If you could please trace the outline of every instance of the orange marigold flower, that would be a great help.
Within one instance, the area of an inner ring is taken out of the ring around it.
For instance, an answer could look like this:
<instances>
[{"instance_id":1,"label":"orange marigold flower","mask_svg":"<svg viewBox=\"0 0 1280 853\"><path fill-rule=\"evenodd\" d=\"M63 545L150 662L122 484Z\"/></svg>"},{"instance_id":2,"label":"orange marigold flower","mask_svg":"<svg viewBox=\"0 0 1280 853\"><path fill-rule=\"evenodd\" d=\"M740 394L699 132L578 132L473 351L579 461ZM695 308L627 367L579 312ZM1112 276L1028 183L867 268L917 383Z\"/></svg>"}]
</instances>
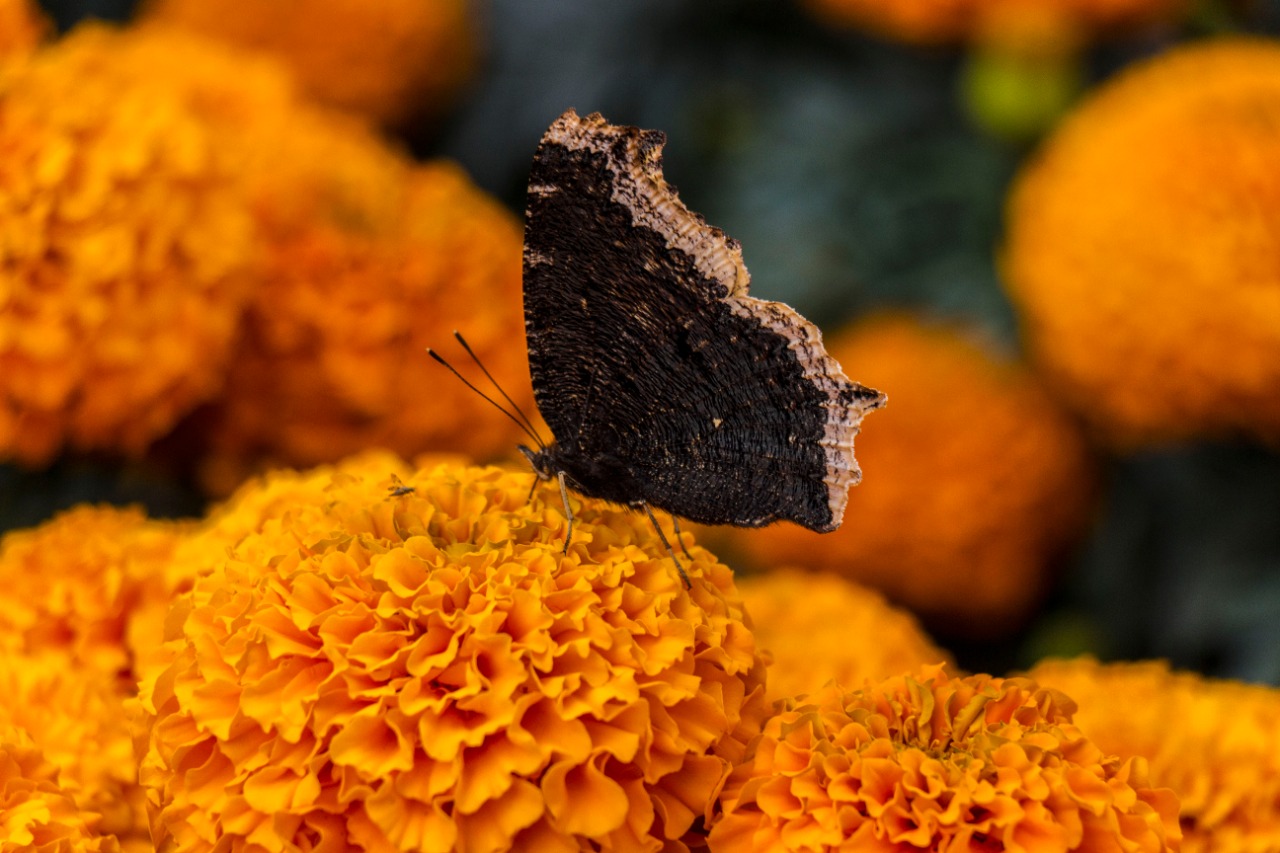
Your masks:
<instances>
[{"instance_id":1,"label":"orange marigold flower","mask_svg":"<svg viewBox=\"0 0 1280 853\"><path fill-rule=\"evenodd\" d=\"M50 23L35 0L0 0L0 64L27 56L36 48L51 29Z\"/></svg>"},{"instance_id":2,"label":"orange marigold flower","mask_svg":"<svg viewBox=\"0 0 1280 853\"><path fill-rule=\"evenodd\" d=\"M1274 440L1280 437L1280 273L1273 262L1280 249L1272 211L1280 205L1280 173L1271 167L1280 153L1280 129L1266 117L1280 109L1280 45L1272 41L1230 39L1181 48L1131 70L1106 85L1062 125L1018 179L1010 200L1003 270L1006 286L1019 311L1028 347L1059 392L1108 439L1120 446L1245 430Z\"/></svg>"},{"instance_id":3,"label":"orange marigold flower","mask_svg":"<svg viewBox=\"0 0 1280 853\"><path fill-rule=\"evenodd\" d=\"M96 834L116 836L126 849L148 849L150 842L144 795L137 781L137 764L125 710L126 695L119 682L103 673L87 668L61 651L27 655L0 651L0 730L15 726L26 732L56 771L57 786L84 811L98 816L92 824Z\"/></svg>"},{"instance_id":4,"label":"orange marigold flower","mask_svg":"<svg viewBox=\"0 0 1280 853\"><path fill-rule=\"evenodd\" d=\"M889 604L879 593L831 573L814 573L791 569L777 569L764 574L739 577L738 587L753 623L756 642L769 660L767 683L770 700L815 693L832 679L846 690L916 669L923 665L948 661L949 655L935 646L912 615Z\"/></svg>"},{"instance_id":5,"label":"orange marigold flower","mask_svg":"<svg viewBox=\"0 0 1280 853\"><path fill-rule=\"evenodd\" d=\"M384 0L375 4L357 0L315 0L305 5L237 0L213 4L200 0L149 0L144 9L146 19L179 25L248 48L266 51L286 63L313 96L335 106L356 111L384 124L396 124L441 106L469 77L476 60L473 8L470 0Z\"/></svg>"},{"instance_id":6,"label":"orange marigold flower","mask_svg":"<svg viewBox=\"0 0 1280 853\"><path fill-rule=\"evenodd\" d=\"M0 723L0 853L119 853L119 845L115 837L98 835L94 830L97 816L80 810L71 795L58 785L58 768L46 758L27 732L13 725Z\"/></svg>"},{"instance_id":7,"label":"orange marigold flower","mask_svg":"<svg viewBox=\"0 0 1280 853\"><path fill-rule=\"evenodd\" d=\"M1071 723L1072 701L1025 678L949 677L939 665L847 693L832 685L799 707L788 704L766 723L749 760L735 770L721 795L725 815L710 833L711 850L879 851L892 850L962 851L985 849L1017 851L1116 850L1149 851L1175 849L1179 833L1177 797L1170 791L1148 787L1143 760L1109 758Z\"/></svg>"},{"instance_id":8,"label":"orange marigold flower","mask_svg":"<svg viewBox=\"0 0 1280 853\"><path fill-rule=\"evenodd\" d=\"M1104 751L1126 759L1137 756L1149 762L1151 783L1173 789L1182 801L1183 853L1232 853L1280 848L1280 689L1205 678L1197 674L1171 671L1166 662L1103 664L1088 658L1042 662L1030 675L1039 682L1067 692L1080 703L1075 722Z\"/></svg>"},{"instance_id":9,"label":"orange marigold flower","mask_svg":"<svg viewBox=\"0 0 1280 853\"><path fill-rule=\"evenodd\" d=\"M1047 24L1059 31L1063 39L1074 40L1082 34L1098 33L1180 18L1190 8L1189 0L804 0L818 16L835 24L859 26L879 34L914 43L936 43L1007 37L1001 30L1033 29L1036 35L1042 35Z\"/></svg>"},{"instance_id":10,"label":"orange marigold flower","mask_svg":"<svg viewBox=\"0 0 1280 853\"><path fill-rule=\"evenodd\" d=\"M135 609L153 598L165 598L164 577L174 550L187 527L183 523L151 521L139 510L102 506L81 506L65 512L36 528L8 532L0 541L0 589L4 590L4 605L0 610L0 648L34 654L54 650L64 651L81 666L120 677L125 684L133 680L130 657L125 644L127 622Z\"/></svg>"},{"instance_id":11,"label":"orange marigold flower","mask_svg":"<svg viewBox=\"0 0 1280 853\"><path fill-rule=\"evenodd\" d=\"M493 412L483 399L450 376L424 352L427 347L448 348L453 328L458 328L502 386L528 409L532 398L522 340L520 223L507 210L474 186L457 166L440 161L419 167L407 176L403 211L394 231L367 232L339 222L321 222L275 242L269 250L264 284L248 315L246 331L219 404L194 422L209 446L202 476L210 491L225 492L249 472L269 464L314 465L369 447L386 447L407 455L426 448L464 450L476 457L490 457L509 450L519 438L517 426Z\"/></svg>"},{"instance_id":12,"label":"orange marigold flower","mask_svg":"<svg viewBox=\"0 0 1280 853\"><path fill-rule=\"evenodd\" d=\"M174 851L229 849L241 844L427 851L597 848L608 850L684 849L680 839L710 812L715 793L763 719L763 670L728 568L695 545L687 592L646 518L576 498L571 547L564 553L565 520L557 490L546 487L529 500L530 474L444 464L406 476L400 463L373 458L332 473L320 493L273 513L281 494L313 488L289 473L279 493L272 474L218 512L238 542L211 547L203 570L168 622L167 665L142 683L141 702L149 718L141 775L152 802L156 843Z\"/></svg>"},{"instance_id":13,"label":"orange marigold flower","mask_svg":"<svg viewBox=\"0 0 1280 853\"><path fill-rule=\"evenodd\" d=\"M881 315L865 319L834 338L829 348L837 359L857 371L859 379L886 391L891 402L858 440L858 457L866 478L851 494L842 528L822 536L790 524L734 534L744 554L764 565L794 564L838 572L878 589L934 623L969 634L1004 631L1029 610L1043 590L1052 558L1082 532L1090 506L1092 471L1084 440L1025 368L996 355L953 328L925 324L904 315Z\"/></svg>"},{"instance_id":14,"label":"orange marigold flower","mask_svg":"<svg viewBox=\"0 0 1280 853\"><path fill-rule=\"evenodd\" d=\"M4 233L4 273L0 283L0 457L39 465L65 446L137 452L218 388L242 307L248 297L253 223L240 194L231 187L231 163L197 108L167 76L119 49L113 32L86 26L56 45L0 72L0 218Z\"/></svg>"}]
</instances>

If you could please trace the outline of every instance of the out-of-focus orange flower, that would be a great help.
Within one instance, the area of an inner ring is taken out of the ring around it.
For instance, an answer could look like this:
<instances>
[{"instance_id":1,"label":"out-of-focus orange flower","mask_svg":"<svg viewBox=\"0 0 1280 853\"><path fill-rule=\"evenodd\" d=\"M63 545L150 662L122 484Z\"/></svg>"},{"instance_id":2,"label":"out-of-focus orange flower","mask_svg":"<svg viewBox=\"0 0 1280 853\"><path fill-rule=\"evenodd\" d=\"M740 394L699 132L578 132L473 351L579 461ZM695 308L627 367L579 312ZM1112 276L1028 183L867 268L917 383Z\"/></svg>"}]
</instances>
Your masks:
<instances>
[{"instance_id":1,"label":"out-of-focus orange flower","mask_svg":"<svg viewBox=\"0 0 1280 853\"><path fill-rule=\"evenodd\" d=\"M58 767L46 758L27 732L16 726L0 723L0 853L119 853L120 847L115 837L98 835L95 831L97 816L80 810L71 795L58 784Z\"/></svg>"},{"instance_id":2,"label":"out-of-focus orange flower","mask_svg":"<svg viewBox=\"0 0 1280 853\"><path fill-rule=\"evenodd\" d=\"M1182 801L1183 853L1240 853L1280 848L1280 692L1274 688L1204 678L1192 673L1174 672L1163 662L1106 664L1085 658L1042 662L1030 675L1041 683L1067 692L1080 704L1075 722L1103 751L1127 759L1136 755L1149 762L1151 783L1173 789Z\"/></svg>"},{"instance_id":3,"label":"out-of-focus orange flower","mask_svg":"<svg viewBox=\"0 0 1280 853\"><path fill-rule=\"evenodd\" d=\"M975 40L1032 38L1042 40L1049 35L1073 42L1084 35L1124 29L1156 22L1173 20L1185 14L1191 4L1187 0L804 0L822 18L832 23L862 27L879 34L914 43L937 43Z\"/></svg>"},{"instance_id":4,"label":"out-of-focus orange flower","mask_svg":"<svg viewBox=\"0 0 1280 853\"><path fill-rule=\"evenodd\" d=\"M426 450L464 450L481 459L511 450L520 430L426 355L428 345L449 352L462 368L470 366L450 336L458 328L504 389L530 411L532 397L522 341L520 225L513 215L473 185L453 164L436 161L406 175L407 194L395 229L371 232L336 221L322 221L281 238L270 247L263 287L250 309L245 333L220 403L194 421L210 447L202 476L210 491L225 493L249 472L266 464L315 465L370 447L387 447L407 455Z\"/></svg>"},{"instance_id":5,"label":"out-of-focus orange flower","mask_svg":"<svg viewBox=\"0 0 1280 853\"><path fill-rule=\"evenodd\" d=\"M137 781L137 764L124 707L126 695L118 681L105 674L85 667L63 652L28 655L0 651L0 731L13 726L25 731L56 771L57 786L84 812L98 816L92 823L97 834L117 836L125 850L151 850L143 791Z\"/></svg>"},{"instance_id":6,"label":"out-of-focus orange flower","mask_svg":"<svg viewBox=\"0 0 1280 853\"><path fill-rule=\"evenodd\" d=\"M737 584L753 624L756 643L770 660L767 677L769 699L779 699L814 693L832 680L847 690L920 668L924 664L949 661L949 655L935 646L912 615L889 604L879 593L831 573L814 573L791 569L776 569L764 574L740 577Z\"/></svg>"},{"instance_id":7,"label":"out-of-focus orange flower","mask_svg":"<svg viewBox=\"0 0 1280 853\"><path fill-rule=\"evenodd\" d=\"M474 10L469 0L384 0L375 4L357 0L315 0L306 4L236 0L212 4L202 0L150 0L144 8L147 19L177 25L248 48L266 51L287 64L311 94L336 107L353 110L384 124L395 124L439 108L472 73L476 56Z\"/></svg>"},{"instance_id":8,"label":"out-of-focus orange flower","mask_svg":"<svg viewBox=\"0 0 1280 853\"><path fill-rule=\"evenodd\" d=\"M1273 226L1280 203L1280 174L1272 167L1280 155L1280 69L1280 44L1271 41L1231 39L1176 49L1107 83L1059 128L1019 177L1008 206L1008 231L1002 267L1006 286L1019 312L1026 344L1053 385L1100 433L1119 447L1243 430L1273 440L1280 438L1280 272L1273 261L1280 253L1280 235Z\"/></svg>"},{"instance_id":9,"label":"out-of-focus orange flower","mask_svg":"<svg viewBox=\"0 0 1280 853\"><path fill-rule=\"evenodd\" d=\"M881 590L934 624L968 634L1007 632L1041 595L1053 557L1082 533L1090 505L1092 472L1087 450L1076 428L1055 406L1028 370L987 350L951 327L928 325L904 315L879 315L862 321L834 338L828 349L856 378L888 393L889 405L858 438L858 455L865 480L851 492L842 528L822 536L790 524L732 534L745 557L765 566L791 564L837 572Z\"/></svg>"},{"instance_id":10,"label":"out-of-focus orange flower","mask_svg":"<svg viewBox=\"0 0 1280 853\"><path fill-rule=\"evenodd\" d=\"M402 463L369 456L362 464L335 471L317 498L296 500L278 515L273 474L219 510L216 521L243 535L230 547L218 543L168 624L167 665L143 681L141 696L149 721L141 776L151 801L156 843L173 850L212 850L244 843L424 850L576 849L588 843L612 850L683 849L680 839L709 814L715 794L764 717L763 668L728 568L694 545L687 591L646 518L574 498L573 540L564 554L565 519L557 490L545 488L529 501L530 474L445 464L406 476ZM314 488L286 473L284 494Z\"/></svg>"},{"instance_id":11,"label":"out-of-focus orange flower","mask_svg":"<svg viewBox=\"0 0 1280 853\"><path fill-rule=\"evenodd\" d=\"M136 452L165 431L183 414L217 390L249 285L253 222L231 180L231 164L197 109L167 76L119 51L114 34L101 27L85 27L25 62L9 65L0 76L0 248L4 261L0 284L0 456L36 465L46 462L64 446Z\"/></svg>"},{"instance_id":12,"label":"out-of-focus orange flower","mask_svg":"<svg viewBox=\"0 0 1280 853\"><path fill-rule=\"evenodd\" d=\"M27 57L40 43L50 30L50 23L35 0L0 0L0 64Z\"/></svg>"},{"instance_id":13,"label":"out-of-focus orange flower","mask_svg":"<svg viewBox=\"0 0 1280 853\"><path fill-rule=\"evenodd\" d=\"M79 665L120 678L126 684L133 680L130 656L125 646L126 626L133 611L148 601L164 597L163 580L175 548L187 527L181 523L148 520L140 510L81 505L36 528L12 531L0 539L0 589L4 589L4 605L0 610L0 648L32 654L62 650Z\"/></svg>"},{"instance_id":14,"label":"out-of-focus orange flower","mask_svg":"<svg viewBox=\"0 0 1280 853\"><path fill-rule=\"evenodd\" d=\"M1072 701L1025 678L948 677L940 665L847 693L832 685L799 707L787 707L768 720L750 759L734 771L721 796L725 814L709 835L712 851L1022 850L1027 851L1112 850L1149 851L1175 849L1179 834L1177 797L1169 790L1148 787L1143 760L1109 758L1071 723Z\"/></svg>"}]
</instances>

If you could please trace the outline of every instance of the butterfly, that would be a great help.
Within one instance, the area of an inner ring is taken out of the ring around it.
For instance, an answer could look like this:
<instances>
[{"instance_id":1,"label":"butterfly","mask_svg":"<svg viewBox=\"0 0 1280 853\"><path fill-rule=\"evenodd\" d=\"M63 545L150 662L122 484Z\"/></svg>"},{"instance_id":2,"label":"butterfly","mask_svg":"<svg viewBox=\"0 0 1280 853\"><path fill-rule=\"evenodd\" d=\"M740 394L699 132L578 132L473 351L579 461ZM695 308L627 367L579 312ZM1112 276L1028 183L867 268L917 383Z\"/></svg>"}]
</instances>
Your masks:
<instances>
[{"instance_id":1,"label":"butterfly","mask_svg":"<svg viewBox=\"0 0 1280 853\"><path fill-rule=\"evenodd\" d=\"M647 511L688 586L688 578L650 507L701 523L757 527L785 519L823 533L841 525L849 488L861 479L853 448L863 415L885 404L884 394L851 381L824 348L819 329L785 304L751 298L740 244L686 208L662 175L663 132L608 124L598 113L582 118L570 108L549 127L536 150L528 185L523 262L523 292L527 347L535 401L555 440L546 444L526 425L539 447L518 446L541 480L558 480L566 508L568 491Z\"/></svg>"}]
</instances>

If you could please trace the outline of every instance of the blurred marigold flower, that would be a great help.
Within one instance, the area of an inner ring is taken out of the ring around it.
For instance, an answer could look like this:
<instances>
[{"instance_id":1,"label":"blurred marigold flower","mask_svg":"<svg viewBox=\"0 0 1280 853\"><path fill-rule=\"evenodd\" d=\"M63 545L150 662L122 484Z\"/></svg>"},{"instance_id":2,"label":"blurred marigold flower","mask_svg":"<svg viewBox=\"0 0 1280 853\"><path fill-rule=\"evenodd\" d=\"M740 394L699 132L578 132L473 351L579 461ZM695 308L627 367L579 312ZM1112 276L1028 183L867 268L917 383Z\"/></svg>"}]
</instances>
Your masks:
<instances>
[{"instance_id":1,"label":"blurred marigold flower","mask_svg":"<svg viewBox=\"0 0 1280 853\"><path fill-rule=\"evenodd\" d=\"M1027 346L1056 390L1107 439L1121 447L1243 430L1273 440L1280 438L1280 275L1274 262L1280 250L1273 211L1280 202L1280 175L1274 167L1280 150L1280 43L1230 39L1180 48L1126 72L1105 85L1058 129L1017 180L1008 205L1008 230L1002 266L1005 284L1019 312Z\"/></svg>"},{"instance_id":2,"label":"blurred marigold flower","mask_svg":"<svg viewBox=\"0 0 1280 853\"><path fill-rule=\"evenodd\" d=\"M545 487L529 500L530 474L444 464L405 477L401 463L373 455L332 474L320 493L275 514L277 474L262 479L216 513L238 542L211 544L206 565L168 623L167 666L142 682L141 700L149 719L142 770L158 846L182 851L301 845L432 851L577 849L588 844L611 850L685 849L680 839L709 814L714 795L761 725L764 671L728 568L694 546L693 589L686 592L646 518L573 498L576 520L568 554L562 553L566 522L557 490ZM310 490L308 479L285 473L282 493Z\"/></svg>"},{"instance_id":3,"label":"blurred marigold flower","mask_svg":"<svg viewBox=\"0 0 1280 853\"><path fill-rule=\"evenodd\" d=\"M268 249L263 286L249 311L244 335L220 402L192 422L209 446L201 477L211 492L225 493L256 468L271 464L314 465L371 447L386 447L407 455L427 448L462 451L481 458L507 453L518 439L518 427L489 408L484 400L450 376L424 352L428 346L460 354L450 335L457 327L504 389L529 410L532 398L523 344L520 288L522 236L518 219L471 183L459 168L445 161L422 165L403 176L404 196L394 227L364 230L336 217L279 236Z\"/></svg>"},{"instance_id":4,"label":"blurred marigold flower","mask_svg":"<svg viewBox=\"0 0 1280 853\"><path fill-rule=\"evenodd\" d=\"M199 111L168 76L119 49L114 32L92 25L0 73L0 257L0 456L39 466L64 447L138 452L218 388L242 307L249 296L253 222L231 179L231 165Z\"/></svg>"},{"instance_id":5,"label":"blurred marigold flower","mask_svg":"<svg viewBox=\"0 0 1280 853\"><path fill-rule=\"evenodd\" d=\"M60 651L29 655L0 650L0 732L12 726L24 730L55 768L58 787L84 811L94 815L93 828L96 834L117 836L125 850L151 850L144 795L137 781L137 764L125 710L126 695L120 683L106 674L89 669Z\"/></svg>"},{"instance_id":6,"label":"blurred marigold flower","mask_svg":"<svg viewBox=\"0 0 1280 853\"><path fill-rule=\"evenodd\" d=\"M51 651L64 651L76 664L119 678L124 685L135 680L125 641L128 622L134 610L153 600L166 600L164 577L174 550L188 526L182 523L148 520L140 510L101 506L81 506L63 513L36 528L11 531L0 540L0 589L4 589L4 606L0 608L0 649L36 654Z\"/></svg>"},{"instance_id":7,"label":"blurred marigold flower","mask_svg":"<svg viewBox=\"0 0 1280 853\"><path fill-rule=\"evenodd\" d=\"M51 29L50 23L35 0L0 0L0 65L27 57L36 48Z\"/></svg>"},{"instance_id":8,"label":"blurred marigold flower","mask_svg":"<svg viewBox=\"0 0 1280 853\"><path fill-rule=\"evenodd\" d=\"M767 682L770 700L815 693L831 680L848 690L935 663L949 661L949 655L935 646L912 615L889 604L878 592L828 572L813 573L794 569L776 569L766 573L739 577L737 585L753 624L756 643L768 659Z\"/></svg>"},{"instance_id":9,"label":"blurred marigold flower","mask_svg":"<svg viewBox=\"0 0 1280 853\"><path fill-rule=\"evenodd\" d=\"M834 24L857 26L881 35L912 43L936 43L1028 37L1042 39L1052 30L1061 38L1074 42L1082 36L1177 19L1187 12L1190 0L804 0L820 18Z\"/></svg>"},{"instance_id":10,"label":"blurred marigold flower","mask_svg":"<svg viewBox=\"0 0 1280 853\"><path fill-rule=\"evenodd\" d=\"M0 723L0 853L118 853L120 847L115 837L98 835L95 830L97 815L81 811L72 796L58 784L58 768L46 758L27 732L16 726Z\"/></svg>"},{"instance_id":11,"label":"blurred marigold flower","mask_svg":"<svg viewBox=\"0 0 1280 853\"><path fill-rule=\"evenodd\" d=\"M973 342L955 328L927 324L904 315L876 315L832 338L828 349L859 380L886 391L890 403L858 438L857 451L865 479L851 491L844 523L839 531L822 536L790 524L733 534L744 555L762 566L788 564L837 572L882 591L934 625L965 634L995 634L1012 629L1043 593L1053 558L1083 532L1091 503L1093 473L1087 449L1076 428L1055 406L1029 371Z\"/></svg>"},{"instance_id":12,"label":"blurred marigold flower","mask_svg":"<svg viewBox=\"0 0 1280 853\"><path fill-rule=\"evenodd\" d=\"M1197 674L1171 671L1165 662L1103 664L1088 658L1042 662L1030 674L1040 683L1068 692L1079 704L1076 723L1103 751L1126 759L1137 756L1149 762L1151 783L1173 789L1182 801L1183 853L1232 853L1280 848L1280 689L1205 678Z\"/></svg>"},{"instance_id":13,"label":"blurred marigold flower","mask_svg":"<svg viewBox=\"0 0 1280 853\"><path fill-rule=\"evenodd\" d=\"M779 851L992 850L1029 851L1105 850L1148 851L1175 849L1179 832L1177 798L1171 791L1148 787L1143 759L1109 759L1071 723L1072 701L1025 678L949 677L939 665L847 693L832 685L801 706L788 706L768 720L749 760L735 770L722 793L724 816L709 835L712 851L775 850Z\"/></svg>"},{"instance_id":14,"label":"blurred marigold flower","mask_svg":"<svg viewBox=\"0 0 1280 853\"><path fill-rule=\"evenodd\" d=\"M423 114L436 112L470 76L476 61L475 9L469 0L384 0L375 4L357 0L314 0L305 4L235 0L213 3L202 0L149 0L144 6L144 19L178 25L243 47L264 51L285 62L310 94L329 104L357 112L383 124L399 124Z\"/></svg>"}]
</instances>

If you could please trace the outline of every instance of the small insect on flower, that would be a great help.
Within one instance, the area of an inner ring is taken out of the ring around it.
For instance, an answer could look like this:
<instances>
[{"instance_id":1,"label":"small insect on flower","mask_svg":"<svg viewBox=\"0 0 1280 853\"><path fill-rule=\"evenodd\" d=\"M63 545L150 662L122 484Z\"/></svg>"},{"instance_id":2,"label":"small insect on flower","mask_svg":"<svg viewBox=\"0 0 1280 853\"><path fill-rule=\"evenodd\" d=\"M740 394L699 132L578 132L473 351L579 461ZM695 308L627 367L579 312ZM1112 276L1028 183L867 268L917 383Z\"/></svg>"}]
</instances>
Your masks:
<instances>
[{"instance_id":1,"label":"small insect on flower","mask_svg":"<svg viewBox=\"0 0 1280 853\"><path fill-rule=\"evenodd\" d=\"M752 298L740 244L685 207L661 173L662 132L608 124L598 113L582 118L569 109L549 127L535 155L528 186L523 283L526 332L534 397L555 441L542 442L524 414L516 412L538 448L519 446L541 481L558 480L567 509L567 490L645 511L661 534L651 506L700 523L758 527L786 519L823 533L841 524L849 488L861 479L852 446L864 413L884 405L885 395L850 380L823 347L820 330L786 305ZM666 545L687 587L688 576L668 541ZM574 523L570 514L566 535L566 549Z\"/></svg>"}]
</instances>

